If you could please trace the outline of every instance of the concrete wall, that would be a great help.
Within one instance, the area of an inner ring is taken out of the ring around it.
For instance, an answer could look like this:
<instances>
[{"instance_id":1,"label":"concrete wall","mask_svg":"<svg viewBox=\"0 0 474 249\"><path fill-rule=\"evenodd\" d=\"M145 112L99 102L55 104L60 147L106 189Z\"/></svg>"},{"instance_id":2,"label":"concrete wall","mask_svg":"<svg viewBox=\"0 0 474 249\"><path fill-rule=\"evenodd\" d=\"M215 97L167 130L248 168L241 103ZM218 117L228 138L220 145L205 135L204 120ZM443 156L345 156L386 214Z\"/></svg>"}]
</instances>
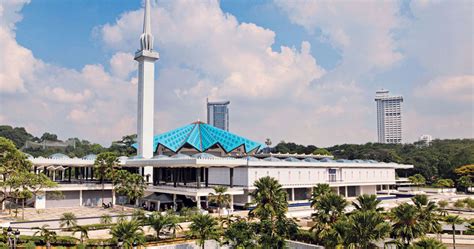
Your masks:
<instances>
[{"instance_id":1,"label":"concrete wall","mask_svg":"<svg viewBox=\"0 0 474 249\"><path fill-rule=\"evenodd\" d=\"M230 177L230 169L228 168L214 168L214 167L209 169L209 184L216 184L229 185ZM233 182L234 186L247 186L248 182L248 173L247 168L236 168L234 169L234 173Z\"/></svg>"},{"instance_id":2,"label":"concrete wall","mask_svg":"<svg viewBox=\"0 0 474 249\"><path fill-rule=\"evenodd\" d=\"M308 185L314 185L318 183L328 183L329 177L328 168L294 168L280 167L278 168L248 168L248 186L252 186L254 182L258 179L266 176L270 176L275 178L285 187ZM395 170L387 168L344 168L336 170L336 183L341 183L344 185L352 185L372 183L377 184L375 183L394 184L395 182Z\"/></svg>"},{"instance_id":3,"label":"concrete wall","mask_svg":"<svg viewBox=\"0 0 474 249\"><path fill-rule=\"evenodd\" d=\"M53 194L49 192L46 193L46 198L45 207L47 208L68 207L75 207L79 206L80 202L79 201L80 195L79 191L61 191L62 195L61 198L57 198L58 196Z\"/></svg>"},{"instance_id":4,"label":"concrete wall","mask_svg":"<svg viewBox=\"0 0 474 249\"><path fill-rule=\"evenodd\" d=\"M376 192L376 185L372 185L368 186L360 186L360 193L358 194L374 194L375 196Z\"/></svg>"},{"instance_id":5,"label":"concrete wall","mask_svg":"<svg viewBox=\"0 0 474 249\"><path fill-rule=\"evenodd\" d=\"M100 190L88 190L82 192L82 205L85 206L101 206L102 204L102 200L101 202L102 196L102 191ZM109 190L105 190L103 194L104 196L104 203L108 203L112 201L112 192Z\"/></svg>"}]
</instances>

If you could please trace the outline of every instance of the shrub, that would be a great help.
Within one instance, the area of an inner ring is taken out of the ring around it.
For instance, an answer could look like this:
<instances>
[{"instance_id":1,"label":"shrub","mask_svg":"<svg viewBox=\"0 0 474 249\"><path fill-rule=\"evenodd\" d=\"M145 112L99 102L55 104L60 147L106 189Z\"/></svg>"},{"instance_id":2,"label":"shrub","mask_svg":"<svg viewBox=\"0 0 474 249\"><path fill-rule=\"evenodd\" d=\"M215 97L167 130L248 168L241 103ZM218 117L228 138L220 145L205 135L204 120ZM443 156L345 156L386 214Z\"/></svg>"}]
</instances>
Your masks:
<instances>
[{"instance_id":1,"label":"shrub","mask_svg":"<svg viewBox=\"0 0 474 249\"><path fill-rule=\"evenodd\" d=\"M8 247L5 243L1 242L0 243L0 249L8 249Z\"/></svg>"},{"instance_id":2,"label":"shrub","mask_svg":"<svg viewBox=\"0 0 474 249\"><path fill-rule=\"evenodd\" d=\"M445 200L440 200L438 203L439 206L444 209L445 208L447 207L449 203Z\"/></svg>"},{"instance_id":3,"label":"shrub","mask_svg":"<svg viewBox=\"0 0 474 249\"><path fill-rule=\"evenodd\" d=\"M25 249L36 249L36 244L33 242L31 241L27 243L22 245Z\"/></svg>"},{"instance_id":4,"label":"shrub","mask_svg":"<svg viewBox=\"0 0 474 249\"><path fill-rule=\"evenodd\" d=\"M32 241L30 241L25 244L22 246L26 249L36 249L36 244Z\"/></svg>"},{"instance_id":5,"label":"shrub","mask_svg":"<svg viewBox=\"0 0 474 249\"><path fill-rule=\"evenodd\" d=\"M465 203L464 200L460 199L456 201L455 200L454 207L459 208L463 208L465 207Z\"/></svg>"},{"instance_id":6,"label":"shrub","mask_svg":"<svg viewBox=\"0 0 474 249\"><path fill-rule=\"evenodd\" d=\"M103 214L100 218L100 223L103 224L111 224L112 222L112 217L108 214Z\"/></svg>"},{"instance_id":7,"label":"shrub","mask_svg":"<svg viewBox=\"0 0 474 249\"><path fill-rule=\"evenodd\" d=\"M87 247L83 244L78 244L76 247L76 249L84 249Z\"/></svg>"},{"instance_id":8,"label":"shrub","mask_svg":"<svg viewBox=\"0 0 474 249\"><path fill-rule=\"evenodd\" d=\"M474 209L474 199L468 198L466 198L465 197L464 202L467 206L469 209Z\"/></svg>"}]
</instances>

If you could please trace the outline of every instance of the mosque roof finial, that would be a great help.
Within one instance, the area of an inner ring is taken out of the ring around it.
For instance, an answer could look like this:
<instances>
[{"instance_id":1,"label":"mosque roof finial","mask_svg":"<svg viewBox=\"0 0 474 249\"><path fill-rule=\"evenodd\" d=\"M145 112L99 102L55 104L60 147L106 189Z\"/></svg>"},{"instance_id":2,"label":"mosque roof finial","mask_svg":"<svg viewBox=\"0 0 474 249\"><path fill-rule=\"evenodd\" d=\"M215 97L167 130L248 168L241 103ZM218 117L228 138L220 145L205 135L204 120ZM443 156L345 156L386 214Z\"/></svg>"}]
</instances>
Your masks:
<instances>
[{"instance_id":1,"label":"mosque roof finial","mask_svg":"<svg viewBox=\"0 0 474 249\"><path fill-rule=\"evenodd\" d=\"M150 0L145 0L144 18L143 31L142 35L140 37L141 50L146 50L150 51L153 50L153 36L151 33L151 22L150 7Z\"/></svg>"}]
</instances>

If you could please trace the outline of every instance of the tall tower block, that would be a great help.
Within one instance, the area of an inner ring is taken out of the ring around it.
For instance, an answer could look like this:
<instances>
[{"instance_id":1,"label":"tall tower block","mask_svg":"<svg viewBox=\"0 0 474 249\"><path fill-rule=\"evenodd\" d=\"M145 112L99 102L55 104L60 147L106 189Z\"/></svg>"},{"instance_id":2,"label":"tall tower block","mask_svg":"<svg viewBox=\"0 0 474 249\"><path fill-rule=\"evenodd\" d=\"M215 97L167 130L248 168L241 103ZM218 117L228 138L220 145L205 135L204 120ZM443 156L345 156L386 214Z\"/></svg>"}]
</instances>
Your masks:
<instances>
[{"instance_id":1,"label":"tall tower block","mask_svg":"<svg viewBox=\"0 0 474 249\"><path fill-rule=\"evenodd\" d=\"M151 33L150 1L146 0L145 4L143 32L140 38L140 50L135 53L135 59L138 63L138 100L137 127L138 151L137 156L147 159L153 157L154 115L154 62L159 59L159 54L155 51L153 51L153 36ZM142 175L152 175L152 167L145 167L144 171L142 171Z\"/></svg>"}]
</instances>

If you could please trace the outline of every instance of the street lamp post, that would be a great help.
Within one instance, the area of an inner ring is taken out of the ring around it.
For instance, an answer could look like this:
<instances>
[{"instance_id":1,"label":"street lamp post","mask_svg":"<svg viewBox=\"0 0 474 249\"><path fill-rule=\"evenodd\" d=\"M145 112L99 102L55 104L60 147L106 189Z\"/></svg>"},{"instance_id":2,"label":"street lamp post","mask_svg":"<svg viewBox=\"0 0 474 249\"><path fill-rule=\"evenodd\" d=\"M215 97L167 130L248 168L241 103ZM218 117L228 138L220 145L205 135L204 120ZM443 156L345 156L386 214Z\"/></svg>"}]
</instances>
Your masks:
<instances>
[{"instance_id":1,"label":"street lamp post","mask_svg":"<svg viewBox=\"0 0 474 249\"><path fill-rule=\"evenodd\" d=\"M14 249L18 248L17 247L17 241L19 241L20 233L20 232L17 228L16 231L13 232L14 236Z\"/></svg>"},{"instance_id":2,"label":"street lamp post","mask_svg":"<svg viewBox=\"0 0 474 249\"><path fill-rule=\"evenodd\" d=\"M8 248L12 248L12 244L11 237L13 229L9 226L7 229L8 244Z\"/></svg>"}]
</instances>

